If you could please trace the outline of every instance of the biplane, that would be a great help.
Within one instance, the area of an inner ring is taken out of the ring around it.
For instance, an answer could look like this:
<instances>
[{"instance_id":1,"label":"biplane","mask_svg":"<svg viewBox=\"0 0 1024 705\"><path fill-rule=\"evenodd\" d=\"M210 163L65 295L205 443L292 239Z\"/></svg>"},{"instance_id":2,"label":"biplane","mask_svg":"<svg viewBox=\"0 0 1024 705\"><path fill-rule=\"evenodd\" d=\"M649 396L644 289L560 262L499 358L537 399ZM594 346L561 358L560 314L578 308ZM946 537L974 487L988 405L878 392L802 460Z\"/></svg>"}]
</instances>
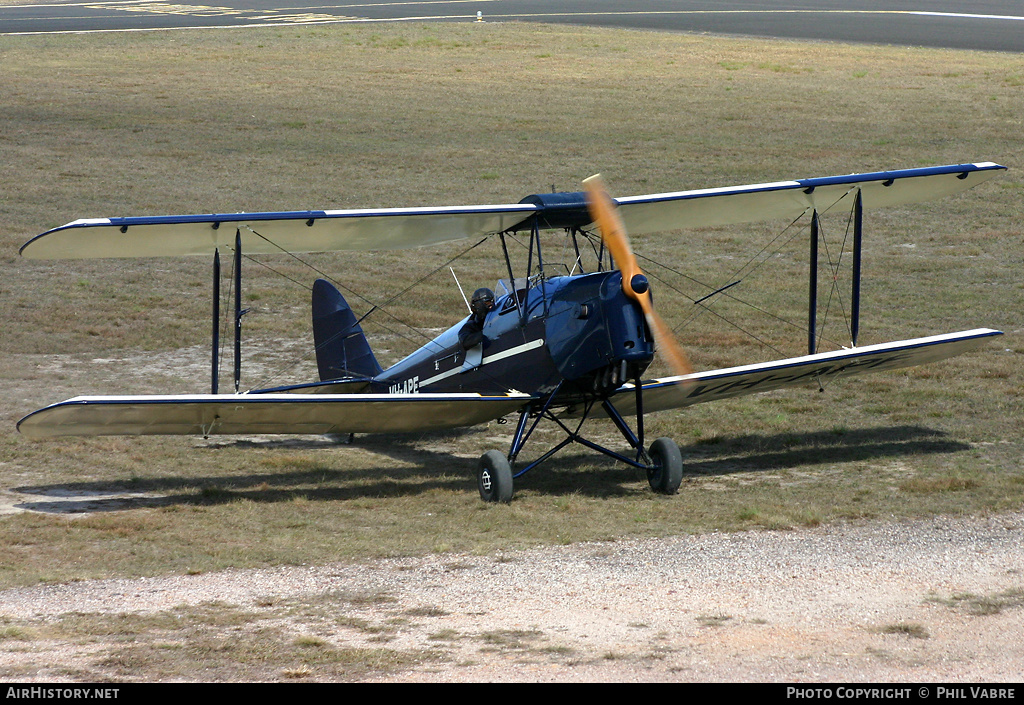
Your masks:
<instances>
[{"instance_id":1,"label":"biplane","mask_svg":"<svg viewBox=\"0 0 1024 705\"><path fill-rule=\"evenodd\" d=\"M660 437L647 446L643 417L653 412L866 373L935 362L979 347L1001 332L984 328L865 346L857 345L863 210L914 203L961 192L1000 174L1006 167L983 162L614 198L596 176L584 182L584 191L536 194L514 204L448 207L248 213L84 219L44 232L20 248L25 258L107 258L205 255L213 258L213 334L210 394L78 396L26 415L17 426L26 437L127 434L334 434L418 432L470 426L517 416L508 450L489 450L480 458L476 480L484 501L507 502L513 498L513 482L573 442L644 471L654 492L675 494L682 480L683 460L676 442ZM334 285L321 278L312 286L312 322L319 381L240 392L241 255L422 247L472 237L491 237L500 244L508 274L481 310L474 312L386 370L378 363L355 312ZM651 287L626 234L806 217L811 231L807 355L711 371L693 371L672 332L652 306ZM850 346L819 353L815 340L817 229L819 214L848 209L854 227ZM221 252L234 254L235 391L219 393L218 371ZM545 269L540 232L563 231L577 253L576 264L566 271ZM542 421L559 429L565 436L530 462L519 463L519 455ZM620 450L607 447L582 433L587 419L609 419L626 443ZM529 239L526 269L515 276L507 239ZM644 376L657 353L667 360L673 375L651 379ZM582 272L580 240L598 250L597 265ZM459 333L474 318L480 335L467 346Z\"/></svg>"}]
</instances>

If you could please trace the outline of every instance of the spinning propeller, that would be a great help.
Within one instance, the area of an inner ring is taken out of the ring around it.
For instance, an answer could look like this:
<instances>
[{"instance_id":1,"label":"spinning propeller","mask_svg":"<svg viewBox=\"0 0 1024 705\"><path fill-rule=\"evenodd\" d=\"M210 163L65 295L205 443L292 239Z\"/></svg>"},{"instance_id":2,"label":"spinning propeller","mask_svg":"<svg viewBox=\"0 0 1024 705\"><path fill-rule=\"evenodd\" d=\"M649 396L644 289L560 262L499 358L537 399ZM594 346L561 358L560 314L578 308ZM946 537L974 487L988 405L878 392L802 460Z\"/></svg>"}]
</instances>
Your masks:
<instances>
[{"instance_id":1,"label":"spinning propeller","mask_svg":"<svg viewBox=\"0 0 1024 705\"><path fill-rule=\"evenodd\" d=\"M602 239L612 256L622 275L622 286L625 294L640 305L648 325L654 335L657 348L663 354L674 373L678 375L691 374L693 370L684 351L678 343L669 327L654 310L648 280L639 266L633 252L623 223L600 175L594 175L583 181L590 213L600 230Z\"/></svg>"}]
</instances>

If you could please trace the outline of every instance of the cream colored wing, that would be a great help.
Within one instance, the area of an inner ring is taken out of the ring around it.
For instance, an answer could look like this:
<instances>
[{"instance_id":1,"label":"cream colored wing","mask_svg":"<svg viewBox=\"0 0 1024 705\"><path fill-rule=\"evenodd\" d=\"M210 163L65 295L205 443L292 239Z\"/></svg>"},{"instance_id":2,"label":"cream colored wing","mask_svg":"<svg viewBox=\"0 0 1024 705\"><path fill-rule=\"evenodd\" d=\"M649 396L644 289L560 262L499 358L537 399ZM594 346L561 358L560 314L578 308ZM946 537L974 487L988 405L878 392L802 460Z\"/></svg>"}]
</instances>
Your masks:
<instances>
[{"instance_id":1,"label":"cream colored wing","mask_svg":"<svg viewBox=\"0 0 1024 705\"><path fill-rule=\"evenodd\" d=\"M18 429L25 436L35 439L60 436L136 435L302 434L411 432L471 426L515 412L532 399L529 395L429 394L275 394L196 395L84 396L67 400L33 412L19 422Z\"/></svg>"}]
</instances>

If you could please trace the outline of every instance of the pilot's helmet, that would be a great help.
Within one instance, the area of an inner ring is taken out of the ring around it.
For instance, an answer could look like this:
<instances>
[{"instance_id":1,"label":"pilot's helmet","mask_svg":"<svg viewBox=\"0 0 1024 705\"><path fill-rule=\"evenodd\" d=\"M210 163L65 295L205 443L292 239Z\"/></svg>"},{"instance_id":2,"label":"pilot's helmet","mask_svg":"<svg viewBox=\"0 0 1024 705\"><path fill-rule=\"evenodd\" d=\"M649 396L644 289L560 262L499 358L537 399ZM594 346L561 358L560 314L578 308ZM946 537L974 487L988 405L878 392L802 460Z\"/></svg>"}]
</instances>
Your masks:
<instances>
[{"instance_id":1,"label":"pilot's helmet","mask_svg":"<svg viewBox=\"0 0 1024 705\"><path fill-rule=\"evenodd\" d=\"M480 288L473 292L471 303L471 310L476 315L483 315L490 311L494 306L494 294L489 288Z\"/></svg>"}]
</instances>

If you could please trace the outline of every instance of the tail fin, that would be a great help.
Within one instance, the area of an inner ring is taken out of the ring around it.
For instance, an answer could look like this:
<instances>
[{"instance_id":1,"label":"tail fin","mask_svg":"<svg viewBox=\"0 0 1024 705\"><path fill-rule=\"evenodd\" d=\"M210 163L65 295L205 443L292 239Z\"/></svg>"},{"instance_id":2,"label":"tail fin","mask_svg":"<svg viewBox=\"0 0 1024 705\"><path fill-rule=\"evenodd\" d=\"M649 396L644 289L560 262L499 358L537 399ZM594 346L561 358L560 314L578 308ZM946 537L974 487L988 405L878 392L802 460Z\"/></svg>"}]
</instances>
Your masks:
<instances>
[{"instance_id":1,"label":"tail fin","mask_svg":"<svg viewBox=\"0 0 1024 705\"><path fill-rule=\"evenodd\" d=\"M321 382L351 376L372 377L381 373L382 369L374 356L353 312L339 291L331 283L319 278L314 284L312 295L312 321L318 369Z\"/></svg>"}]
</instances>

